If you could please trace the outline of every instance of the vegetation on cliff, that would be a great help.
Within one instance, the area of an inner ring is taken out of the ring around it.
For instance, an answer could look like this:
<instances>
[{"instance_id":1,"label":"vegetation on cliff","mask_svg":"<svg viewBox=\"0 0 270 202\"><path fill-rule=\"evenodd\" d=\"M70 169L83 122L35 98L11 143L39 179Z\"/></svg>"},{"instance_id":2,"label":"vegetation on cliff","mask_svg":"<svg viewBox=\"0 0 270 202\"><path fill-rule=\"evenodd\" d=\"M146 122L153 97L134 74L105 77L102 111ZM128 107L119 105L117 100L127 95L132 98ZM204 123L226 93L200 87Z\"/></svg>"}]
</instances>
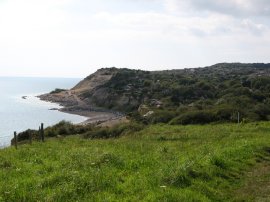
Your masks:
<instances>
[{"instance_id":1,"label":"vegetation on cliff","mask_svg":"<svg viewBox=\"0 0 270 202\"><path fill-rule=\"evenodd\" d=\"M86 78L71 90L78 98L89 106L93 106L127 113L138 120L148 123L156 123L161 122L175 124L193 124L215 122L236 122L240 113L240 121L247 121L270 120L270 64L252 64L230 63L223 63L208 67L191 69L160 71L153 72L137 70L109 68L102 69Z\"/></svg>"}]
</instances>

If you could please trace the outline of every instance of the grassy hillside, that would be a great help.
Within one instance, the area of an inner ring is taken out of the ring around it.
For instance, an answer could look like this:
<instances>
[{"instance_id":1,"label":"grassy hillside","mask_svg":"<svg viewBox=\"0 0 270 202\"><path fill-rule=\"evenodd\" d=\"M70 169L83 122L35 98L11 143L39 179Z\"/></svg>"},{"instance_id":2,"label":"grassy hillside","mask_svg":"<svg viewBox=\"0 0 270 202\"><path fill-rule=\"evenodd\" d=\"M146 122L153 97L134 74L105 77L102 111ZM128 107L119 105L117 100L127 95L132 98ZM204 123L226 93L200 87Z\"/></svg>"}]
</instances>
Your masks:
<instances>
[{"instance_id":1,"label":"grassy hillside","mask_svg":"<svg viewBox=\"0 0 270 202\"><path fill-rule=\"evenodd\" d=\"M113 139L84 139L79 136L73 136L48 139L44 144L36 142L31 145L20 145L18 151L11 147L0 151L0 201L132 201L222 201L247 199L252 200L269 200L270 164L270 123L266 122L261 123L208 125L204 126L184 126L152 125L141 131Z\"/></svg>"}]
</instances>

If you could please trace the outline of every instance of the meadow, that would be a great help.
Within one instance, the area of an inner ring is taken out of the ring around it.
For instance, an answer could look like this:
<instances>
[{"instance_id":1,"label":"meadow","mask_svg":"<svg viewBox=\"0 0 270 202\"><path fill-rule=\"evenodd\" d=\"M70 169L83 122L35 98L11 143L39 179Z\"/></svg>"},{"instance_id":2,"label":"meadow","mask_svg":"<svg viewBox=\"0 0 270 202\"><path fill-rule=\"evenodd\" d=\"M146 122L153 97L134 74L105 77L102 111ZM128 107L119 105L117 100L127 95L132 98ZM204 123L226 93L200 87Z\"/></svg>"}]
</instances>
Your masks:
<instances>
[{"instance_id":1,"label":"meadow","mask_svg":"<svg viewBox=\"0 0 270 202\"><path fill-rule=\"evenodd\" d=\"M257 201L266 201L270 199L270 122L259 122L258 123L192 125L185 126L160 124L162 125L151 125L140 131L123 135L117 138L99 139L84 138L80 135L46 139L45 143L35 142L31 145L27 144L19 146L17 151L13 146L0 151L0 201L133 201Z\"/></svg>"}]
</instances>

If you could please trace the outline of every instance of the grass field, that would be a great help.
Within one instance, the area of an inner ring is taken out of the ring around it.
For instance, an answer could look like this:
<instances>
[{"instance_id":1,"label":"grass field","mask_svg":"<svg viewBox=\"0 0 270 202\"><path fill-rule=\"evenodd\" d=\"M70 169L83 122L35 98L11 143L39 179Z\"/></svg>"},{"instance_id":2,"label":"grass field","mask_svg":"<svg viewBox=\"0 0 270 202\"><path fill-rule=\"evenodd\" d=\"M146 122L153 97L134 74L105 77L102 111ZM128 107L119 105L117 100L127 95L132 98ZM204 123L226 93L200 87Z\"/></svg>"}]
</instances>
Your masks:
<instances>
[{"instance_id":1,"label":"grass field","mask_svg":"<svg viewBox=\"0 0 270 202\"><path fill-rule=\"evenodd\" d=\"M25 145L19 146L18 150L11 148L0 150L0 201L132 201L239 201L270 200L270 123L262 122L261 123L208 125L202 126L180 126L158 125L151 126L139 132L115 139L97 140L84 139L79 136L72 136L65 138L52 138L43 143L36 142L31 145Z\"/></svg>"}]
</instances>

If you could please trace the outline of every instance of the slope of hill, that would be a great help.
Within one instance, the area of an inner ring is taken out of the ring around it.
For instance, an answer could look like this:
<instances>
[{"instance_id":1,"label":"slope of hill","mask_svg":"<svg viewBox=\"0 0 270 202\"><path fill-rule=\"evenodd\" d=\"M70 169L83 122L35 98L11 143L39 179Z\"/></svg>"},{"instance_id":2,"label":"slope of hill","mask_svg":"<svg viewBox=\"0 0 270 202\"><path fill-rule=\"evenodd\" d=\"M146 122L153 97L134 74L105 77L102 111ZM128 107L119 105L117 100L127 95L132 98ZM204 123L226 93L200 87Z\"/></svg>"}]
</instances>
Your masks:
<instances>
[{"instance_id":1,"label":"slope of hill","mask_svg":"<svg viewBox=\"0 0 270 202\"><path fill-rule=\"evenodd\" d=\"M99 110L107 110L118 111L126 113L132 113L132 116L147 122L166 122L187 124L192 123L206 123L216 121L237 121L239 112L239 119L243 121L268 120L270 113L270 64L252 64L230 63L221 63L209 67L189 69L160 71L153 71L153 72L137 70L110 68L101 69L86 78L70 90L41 96L42 99L61 103L70 111L83 111L84 109Z\"/></svg>"},{"instance_id":2,"label":"slope of hill","mask_svg":"<svg viewBox=\"0 0 270 202\"><path fill-rule=\"evenodd\" d=\"M210 124L203 126L188 126L152 125L139 132L127 134L118 138L85 140L79 136L75 136L47 139L45 143L34 141L32 145L19 145L18 150L10 147L0 151L0 201L98 201L178 201L270 201L270 153L269 122L259 122L261 123L235 124Z\"/></svg>"}]
</instances>

